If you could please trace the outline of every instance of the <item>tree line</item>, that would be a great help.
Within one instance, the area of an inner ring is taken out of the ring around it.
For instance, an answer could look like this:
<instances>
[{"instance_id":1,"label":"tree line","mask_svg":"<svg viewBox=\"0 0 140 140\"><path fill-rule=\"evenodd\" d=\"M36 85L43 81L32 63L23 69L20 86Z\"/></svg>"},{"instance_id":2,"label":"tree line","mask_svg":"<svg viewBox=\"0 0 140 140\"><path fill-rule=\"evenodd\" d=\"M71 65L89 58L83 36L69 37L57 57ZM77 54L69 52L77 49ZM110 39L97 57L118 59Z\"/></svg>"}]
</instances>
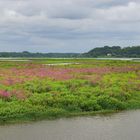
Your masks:
<instances>
[{"instance_id":1,"label":"tree line","mask_svg":"<svg viewBox=\"0 0 140 140\"><path fill-rule=\"evenodd\" d=\"M95 48L86 53L83 54L84 57L133 57L135 58L140 57L140 46L135 46L122 48L119 46L113 46L111 47L109 46L105 46L100 48Z\"/></svg>"},{"instance_id":2,"label":"tree line","mask_svg":"<svg viewBox=\"0 0 140 140\"><path fill-rule=\"evenodd\" d=\"M86 53L34 53L26 51L22 52L0 52L0 57L28 57L39 58L43 57L54 58L77 58L88 57L90 58L95 57L93 58L102 57L131 57L136 58L140 57L140 46L136 46L128 47L123 48L119 46L111 46L113 47L107 46L103 46L105 47L95 48Z\"/></svg>"}]
</instances>

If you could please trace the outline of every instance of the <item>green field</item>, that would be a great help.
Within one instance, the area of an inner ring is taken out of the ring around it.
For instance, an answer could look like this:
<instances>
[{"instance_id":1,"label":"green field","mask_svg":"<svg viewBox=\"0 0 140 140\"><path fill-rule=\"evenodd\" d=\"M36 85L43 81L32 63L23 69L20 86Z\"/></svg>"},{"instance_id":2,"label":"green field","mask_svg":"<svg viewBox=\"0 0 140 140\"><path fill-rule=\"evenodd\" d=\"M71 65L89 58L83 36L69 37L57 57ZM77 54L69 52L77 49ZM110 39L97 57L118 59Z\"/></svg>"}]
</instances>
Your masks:
<instances>
[{"instance_id":1,"label":"green field","mask_svg":"<svg viewBox=\"0 0 140 140\"><path fill-rule=\"evenodd\" d=\"M101 113L108 112L112 112L131 109L140 109L140 63L131 61L109 60L80 59L30 59L30 61L0 61L0 119L1 123L34 120L46 119L69 116Z\"/></svg>"}]
</instances>

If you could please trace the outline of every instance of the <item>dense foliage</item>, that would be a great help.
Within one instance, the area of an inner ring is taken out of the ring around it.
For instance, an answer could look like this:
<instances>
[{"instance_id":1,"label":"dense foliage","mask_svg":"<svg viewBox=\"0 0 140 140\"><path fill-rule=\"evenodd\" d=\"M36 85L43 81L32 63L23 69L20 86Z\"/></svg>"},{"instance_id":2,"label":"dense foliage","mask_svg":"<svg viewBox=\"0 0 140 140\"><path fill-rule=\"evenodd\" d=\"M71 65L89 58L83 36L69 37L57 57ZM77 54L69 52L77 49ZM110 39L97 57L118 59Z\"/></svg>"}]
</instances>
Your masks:
<instances>
[{"instance_id":1,"label":"dense foliage","mask_svg":"<svg viewBox=\"0 0 140 140\"><path fill-rule=\"evenodd\" d=\"M77 114L93 112L115 111L119 110L140 108L140 63L136 62L127 61L97 60L76 59L68 60L47 60L37 60L26 62L0 62L0 120L4 122L6 121L27 120L32 120L48 118L63 116L68 116L73 114ZM61 63L66 61L73 62L71 65L45 65L48 63Z\"/></svg>"},{"instance_id":2,"label":"dense foliage","mask_svg":"<svg viewBox=\"0 0 140 140\"><path fill-rule=\"evenodd\" d=\"M39 57L39 58L43 57L58 58L68 58L77 57L81 54L75 53L33 53L25 51L23 52L0 52L0 57L35 57L35 58Z\"/></svg>"},{"instance_id":3,"label":"dense foliage","mask_svg":"<svg viewBox=\"0 0 140 140\"><path fill-rule=\"evenodd\" d=\"M87 53L83 54L83 56L88 57L140 57L140 46L136 46L130 47L121 48L120 46L115 46L111 47L107 46L105 46L101 48L96 48L92 50Z\"/></svg>"},{"instance_id":4,"label":"dense foliage","mask_svg":"<svg viewBox=\"0 0 140 140\"><path fill-rule=\"evenodd\" d=\"M75 58L92 57L96 57L94 58L99 57L131 57L136 58L140 57L140 46L136 46L130 47L121 48L120 46L115 46L111 47L107 46L106 46L99 48L95 48L90 51L86 53L81 54L79 53L33 53L25 51L23 52L0 52L0 57L26 57L39 58L43 57L44 59L44 57L53 58Z\"/></svg>"}]
</instances>

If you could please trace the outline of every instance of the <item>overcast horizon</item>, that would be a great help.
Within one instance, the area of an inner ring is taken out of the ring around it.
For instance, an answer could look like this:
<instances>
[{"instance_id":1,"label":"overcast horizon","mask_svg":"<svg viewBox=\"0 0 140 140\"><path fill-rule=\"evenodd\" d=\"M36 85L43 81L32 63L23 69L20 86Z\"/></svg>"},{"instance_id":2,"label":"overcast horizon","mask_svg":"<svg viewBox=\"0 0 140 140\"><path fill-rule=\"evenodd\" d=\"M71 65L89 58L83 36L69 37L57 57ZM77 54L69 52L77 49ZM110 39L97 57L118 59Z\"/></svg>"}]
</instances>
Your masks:
<instances>
[{"instance_id":1,"label":"overcast horizon","mask_svg":"<svg viewBox=\"0 0 140 140\"><path fill-rule=\"evenodd\" d=\"M24 51L35 52L75 52L79 53L86 52L95 47L102 47L106 45L115 46L115 45L124 47L136 45L140 45L140 13L139 15L140 7L140 0L75 0L12 0L0 0L0 52L20 52Z\"/></svg>"}]
</instances>

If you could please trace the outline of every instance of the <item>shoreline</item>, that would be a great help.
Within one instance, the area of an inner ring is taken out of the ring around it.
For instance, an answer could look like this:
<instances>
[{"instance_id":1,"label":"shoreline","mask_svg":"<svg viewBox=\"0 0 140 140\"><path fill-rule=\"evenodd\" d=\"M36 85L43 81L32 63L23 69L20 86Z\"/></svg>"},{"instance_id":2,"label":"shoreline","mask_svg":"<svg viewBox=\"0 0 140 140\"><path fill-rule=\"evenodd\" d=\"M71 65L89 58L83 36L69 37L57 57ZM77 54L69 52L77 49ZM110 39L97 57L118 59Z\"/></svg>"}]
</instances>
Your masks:
<instances>
[{"instance_id":1,"label":"shoreline","mask_svg":"<svg viewBox=\"0 0 140 140\"><path fill-rule=\"evenodd\" d=\"M17 115L17 117L11 118L13 117L5 118L3 121L0 117L0 125L4 125L17 124L21 124L41 121L50 120L54 120L64 118L71 118L78 117L93 116L108 116L118 113L127 111L129 110L122 110L124 111L118 110L103 110L99 111L85 112L65 112L61 114L50 115L50 116L46 114L46 112L43 113L43 112L39 114L40 113L35 114L39 116L38 117L34 116L30 116L30 118L28 114Z\"/></svg>"}]
</instances>

